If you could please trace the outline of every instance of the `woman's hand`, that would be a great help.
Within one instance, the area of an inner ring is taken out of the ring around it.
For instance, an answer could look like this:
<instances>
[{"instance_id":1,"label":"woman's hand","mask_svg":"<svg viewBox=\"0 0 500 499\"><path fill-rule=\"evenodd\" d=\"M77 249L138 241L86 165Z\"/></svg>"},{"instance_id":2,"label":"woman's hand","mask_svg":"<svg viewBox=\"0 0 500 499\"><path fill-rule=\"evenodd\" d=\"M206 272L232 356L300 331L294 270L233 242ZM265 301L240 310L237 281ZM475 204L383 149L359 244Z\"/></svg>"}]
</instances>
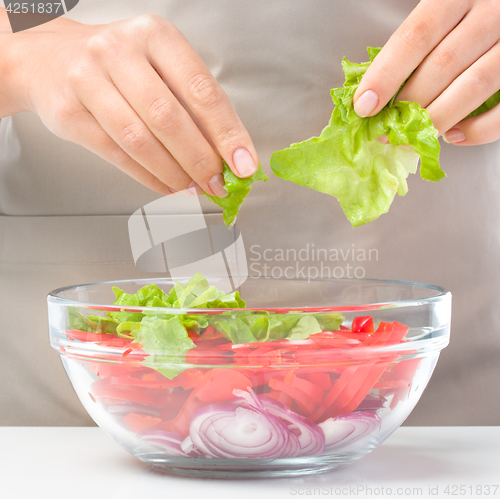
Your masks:
<instances>
[{"instance_id":1,"label":"woman's hand","mask_svg":"<svg viewBox=\"0 0 500 499\"><path fill-rule=\"evenodd\" d=\"M354 107L359 116L372 116L383 108L407 78L414 72L397 97L398 101L415 101L428 110L433 123L446 141L459 145L474 145L487 143L500 139L500 105L477 117L463 119L500 89L500 0L422 0L400 27L392 36L366 72L354 96Z\"/></svg>"},{"instance_id":2,"label":"woman's hand","mask_svg":"<svg viewBox=\"0 0 500 499\"><path fill-rule=\"evenodd\" d=\"M49 129L58 136L81 145L97 154L149 188L164 194L193 187L199 192L199 186L209 195L225 196L221 156L238 176L247 178L257 170L258 158L250 137L231 105L226 95L203 62L181 33L168 21L153 15L144 15L129 20L101 26L87 26L61 18L43 26L20 33L1 35L3 66L7 68L0 77L0 88L9 98L9 106L17 111L29 110L38 114Z\"/></svg>"}]
</instances>

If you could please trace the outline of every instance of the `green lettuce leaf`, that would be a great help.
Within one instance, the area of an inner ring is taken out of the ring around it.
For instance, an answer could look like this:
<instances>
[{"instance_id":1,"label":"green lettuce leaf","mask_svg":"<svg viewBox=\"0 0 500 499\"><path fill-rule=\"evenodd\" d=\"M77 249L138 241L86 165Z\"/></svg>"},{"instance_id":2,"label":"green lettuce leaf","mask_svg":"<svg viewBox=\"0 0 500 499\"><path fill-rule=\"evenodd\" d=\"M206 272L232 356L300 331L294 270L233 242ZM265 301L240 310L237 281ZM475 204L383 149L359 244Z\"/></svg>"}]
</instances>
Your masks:
<instances>
[{"instance_id":1,"label":"green lettuce leaf","mask_svg":"<svg viewBox=\"0 0 500 499\"><path fill-rule=\"evenodd\" d=\"M214 300L207 303L205 308L245 308L246 303L240 296L238 291L228 294L222 296Z\"/></svg>"},{"instance_id":2,"label":"green lettuce leaf","mask_svg":"<svg viewBox=\"0 0 500 499\"><path fill-rule=\"evenodd\" d=\"M183 326L187 329L189 329L197 333L199 333L204 329L209 326L209 321L207 316L199 315L183 315L179 317Z\"/></svg>"},{"instance_id":3,"label":"green lettuce leaf","mask_svg":"<svg viewBox=\"0 0 500 499\"><path fill-rule=\"evenodd\" d=\"M85 316L76 309L68 309L68 317L70 328L91 332L114 334L140 344L144 352L148 355L142 364L155 369L170 379L174 378L182 371L191 367L185 363L185 353L196 346L189 336L189 330L202 335L207 327L211 325L221 334L234 344L240 344L272 341L282 339L295 340L304 339L323 330L337 330L344 317L337 313L312 314L305 316L301 314L274 314L264 311L254 311L244 310L246 304L237 291L227 294L210 285L207 279L197 272L186 284L176 283L168 294L152 284L144 287L134 294L128 294L116 287L112 288L117 298L113 304L125 307L135 306L152 307L140 313L122 311L116 312L108 312L107 316ZM232 309L212 315L172 313L174 308L205 308Z\"/></svg>"},{"instance_id":4,"label":"green lettuce leaf","mask_svg":"<svg viewBox=\"0 0 500 499\"><path fill-rule=\"evenodd\" d=\"M314 316L317 320L323 331L328 331L332 332L338 330L344 319L341 313L323 313L319 314L315 314Z\"/></svg>"},{"instance_id":5,"label":"green lettuce leaf","mask_svg":"<svg viewBox=\"0 0 500 499\"><path fill-rule=\"evenodd\" d=\"M251 333L255 339L259 342L266 341L269 339L270 329L270 317L267 315L249 315L245 317L245 321L250 329Z\"/></svg>"},{"instance_id":6,"label":"green lettuce leaf","mask_svg":"<svg viewBox=\"0 0 500 499\"><path fill-rule=\"evenodd\" d=\"M253 176L246 178L239 178L230 169L225 161L224 166L223 174L225 182L225 188L228 193L228 197L222 198L216 197L206 194L207 198L222 208L223 208L223 216L226 226L230 226L234 224L240 208L245 199L251 190L252 183L259 180L267 181L268 178L263 171L261 165Z\"/></svg>"},{"instance_id":7,"label":"green lettuce leaf","mask_svg":"<svg viewBox=\"0 0 500 499\"><path fill-rule=\"evenodd\" d=\"M271 160L271 169L279 177L333 196L338 199L343 210L353 226L358 226L376 219L382 214L387 212L396 194L404 196L408 190L406 179L410 173L415 173L419 156L421 161L420 174L424 180L438 181L446 176L439 165L440 147L436 131L426 110L421 108L417 103L403 102L393 103L394 99L374 117L358 118L352 103L354 94L363 76L371 62L356 64L344 59L342 64L345 75L344 87L330 91L335 106L330 122L320 136L295 144L284 150L273 153ZM375 139L385 134L391 143L383 144ZM372 61L380 49L369 48L369 54ZM412 146L407 148L398 146Z\"/></svg>"},{"instance_id":8,"label":"green lettuce leaf","mask_svg":"<svg viewBox=\"0 0 500 499\"><path fill-rule=\"evenodd\" d=\"M73 330L78 330L88 332L93 332L97 330L97 323L89 319L78 311L76 308L70 307L68 309L68 329Z\"/></svg>"},{"instance_id":9,"label":"green lettuce leaf","mask_svg":"<svg viewBox=\"0 0 500 499\"><path fill-rule=\"evenodd\" d=\"M321 327L315 317L311 315L306 315L301 317L297 323L292 327L289 333L286 337L286 339L291 341L296 340L300 340L307 339L310 335L318 333L322 331Z\"/></svg>"},{"instance_id":10,"label":"green lettuce leaf","mask_svg":"<svg viewBox=\"0 0 500 499\"><path fill-rule=\"evenodd\" d=\"M121 323L117 320L109 317L107 317L88 315L86 319L93 322L93 328L98 331L104 333L111 334L115 334L117 331L117 326Z\"/></svg>"},{"instance_id":11,"label":"green lettuce leaf","mask_svg":"<svg viewBox=\"0 0 500 499\"><path fill-rule=\"evenodd\" d=\"M196 346L189 336L179 317L175 316L165 320L152 317L144 317L138 330L132 331L135 337L134 342L141 344L143 350L150 355L143 362L144 365L152 367L160 372L169 379L172 379L183 370L190 366L184 366L184 356L186 352Z\"/></svg>"},{"instance_id":12,"label":"green lettuce leaf","mask_svg":"<svg viewBox=\"0 0 500 499\"><path fill-rule=\"evenodd\" d=\"M207 279L206 279L199 273L198 273L190 279L186 285L178 283L174 286L175 300L172 306L176 308L198 308L205 307L206 304L219 298L225 294L214 287L216 286L210 286Z\"/></svg>"},{"instance_id":13,"label":"green lettuce leaf","mask_svg":"<svg viewBox=\"0 0 500 499\"><path fill-rule=\"evenodd\" d=\"M248 324L244 319L237 316L226 316L222 315L214 318L211 323L221 335L222 334L234 344L240 344L253 343L258 341Z\"/></svg>"},{"instance_id":14,"label":"green lettuce leaf","mask_svg":"<svg viewBox=\"0 0 500 499\"><path fill-rule=\"evenodd\" d=\"M300 319L300 315L296 314L273 314L270 318L270 322L269 335L268 340L273 341L287 338L288 334L297 323Z\"/></svg>"},{"instance_id":15,"label":"green lettuce leaf","mask_svg":"<svg viewBox=\"0 0 500 499\"><path fill-rule=\"evenodd\" d=\"M156 285L146 285L140 289L134 294L129 294L117 287L113 287L113 290L116 296L116 299L113 303L113 305L126 306L138 306L142 307L147 306L155 306L153 300L157 297L156 303L166 302L168 295ZM162 306L169 306L165 304Z\"/></svg>"},{"instance_id":16,"label":"green lettuce leaf","mask_svg":"<svg viewBox=\"0 0 500 499\"><path fill-rule=\"evenodd\" d=\"M500 103L500 91L498 91L492 96L488 99L480 106L474 111L467 116L468 117L473 117L488 111Z\"/></svg>"},{"instance_id":17,"label":"green lettuce leaf","mask_svg":"<svg viewBox=\"0 0 500 499\"><path fill-rule=\"evenodd\" d=\"M144 286L135 294L128 294L116 287L112 288L117 298L113 305L130 306L155 307L151 311L145 310L143 314L122 311L109 313L110 318L92 317L93 321L81 315L73 314L75 325L88 328L93 326L119 336L134 339L148 355L143 364L152 366L159 363L164 365L156 370L171 379L188 367L184 365L185 353L196 346L189 337L188 329L200 334L210 323L208 316L188 314L173 315L169 310L173 308L243 308L247 305L236 292L226 294L210 285L207 279L197 272L186 284L176 283L168 294L155 285ZM230 338L245 338L244 326L227 320L225 326ZM159 312L157 308L164 308L166 312Z\"/></svg>"},{"instance_id":18,"label":"green lettuce leaf","mask_svg":"<svg viewBox=\"0 0 500 499\"><path fill-rule=\"evenodd\" d=\"M215 327L218 332L222 334L234 344L262 342L280 340L284 339L291 340L297 340L306 339L311 335L321 332L322 328L318 320L315 315L287 314L267 314L260 312L256 314L245 312L237 313L231 312L231 315L224 314L216 316L211 320L211 324ZM341 314L333 314L338 318Z\"/></svg>"}]
</instances>

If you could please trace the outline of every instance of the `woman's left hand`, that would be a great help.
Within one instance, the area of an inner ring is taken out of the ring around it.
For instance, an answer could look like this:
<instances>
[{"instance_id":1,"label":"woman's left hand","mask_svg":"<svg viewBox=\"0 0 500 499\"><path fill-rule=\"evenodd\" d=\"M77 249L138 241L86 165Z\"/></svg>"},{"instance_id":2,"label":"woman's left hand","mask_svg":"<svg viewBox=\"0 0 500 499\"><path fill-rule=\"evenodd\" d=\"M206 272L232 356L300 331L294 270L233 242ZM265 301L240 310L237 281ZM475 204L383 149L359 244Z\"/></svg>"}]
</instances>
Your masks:
<instances>
[{"instance_id":1,"label":"woman's left hand","mask_svg":"<svg viewBox=\"0 0 500 499\"><path fill-rule=\"evenodd\" d=\"M354 96L354 106L357 114L364 117L376 114L385 106L407 78L411 76L398 95L397 101L415 101L428 110L431 118L440 135L448 142L459 145L477 145L495 141L500 138L500 104L480 116L465 118L500 89L500 0L422 0L409 16L392 36L366 72Z\"/></svg>"}]
</instances>

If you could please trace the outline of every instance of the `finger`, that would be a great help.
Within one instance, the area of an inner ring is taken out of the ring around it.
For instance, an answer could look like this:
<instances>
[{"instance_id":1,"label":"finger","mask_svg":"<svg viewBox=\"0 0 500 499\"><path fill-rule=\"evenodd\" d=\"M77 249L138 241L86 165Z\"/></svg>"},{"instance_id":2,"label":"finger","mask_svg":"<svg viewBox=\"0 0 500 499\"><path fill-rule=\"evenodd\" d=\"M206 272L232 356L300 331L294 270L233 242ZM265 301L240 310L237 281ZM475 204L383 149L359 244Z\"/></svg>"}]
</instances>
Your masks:
<instances>
[{"instance_id":1,"label":"finger","mask_svg":"<svg viewBox=\"0 0 500 499\"><path fill-rule=\"evenodd\" d=\"M395 32L367 70L361 81L353 99L355 109L358 115L362 117L371 116L379 112L389 101L404 82L423 60L461 20L467 12L469 2L465 0L444 0L437 2L433 0L422 0L410 15Z\"/></svg>"},{"instance_id":2,"label":"finger","mask_svg":"<svg viewBox=\"0 0 500 499\"><path fill-rule=\"evenodd\" d=\"M199 56L180 33L168 28L160 36L150 37L148 49L152 64L156 70L178 98L189 108L206 132L219 153L236 175L242 177L248 177L255 173L258 167L258 157L250 136L232 106L226 94Z\"/></svg>"},{"instance_id":3,"label":"finger","mask_svg":"<svg viewBox=\"0 0 500 499\"><path fill-rule=\"evenodd\" d=\"M94 79L80 82L81 88L78 88L79 82L74 82L81 102L86 109L92 114L103 129L121 149L163 183L179 191L188 188L192 180L163 146L156 138L115 87L112 82L105 78Z\"/></svg>"},{"instance_id":4,"label":"finger","mask_svg":"<svg viewBox=\"0 0 500 499\"><path fill-rule=\"evenodd\" d=\"M146 59L142 57L132 61L127 66L124 61L117 59L110 69L110 75L114 84L153 134L178 163L196 183L209 193L223 196L227 195L223 187L222 170L222 161L188 114ZM130 79L130 74L136 75Z\"/></svg>"},{"instance_id":5,"label":"finger","mask_svg":"<svg viewBox=\"0 0 500 499\"><path fill-rule=\"evenodd\" d=\"M486 144L500 139L500 105L497 105L490 110L480 115L468 118L458 123L445 133L443 134L443 138L446 142L462 146Z\"/></svg>"},{"instance_id":6,"label":"finger","mask_svg":"<svg viewBox=\"0 0 500 499\"><path fill-rule=\"evenodd\" d=\"M405 84L397 96L397 101L417 101L422 107L426 107L434 100L465 70L493 47L499 41L500 10L498 15L491 11L486 13L483 2L471 10L459 24L424 60Z\"/></svg>"},{"instance_id":7,"label":"finger","mask_svg":"<svg viewBox=\"0 0 500 499\"><path fill-rule=\"evenodd\" d=\"M500 88L500 66L498 62L500 58L500 43L497 43L491 50L477 61L464 72L434 101L427 108L431 119L440 133L445 132L476 109Z\"/></svg>"},{"instance_id":8,"label":"finger","mask_svg":"<svg viewBox=\"0 0 500 499\"><path fill-rule=\"evenodd\" d=\"M115 166L132 178L150 189L156 192L167 195L175 192L134 160L124 151L113 140L102 128L95 118L87 111L82 108L82 112L78 114L78 119L73 121L71 127L65 131L67 139L72 141L94 153Z\"/></svg>"}]
</instances>

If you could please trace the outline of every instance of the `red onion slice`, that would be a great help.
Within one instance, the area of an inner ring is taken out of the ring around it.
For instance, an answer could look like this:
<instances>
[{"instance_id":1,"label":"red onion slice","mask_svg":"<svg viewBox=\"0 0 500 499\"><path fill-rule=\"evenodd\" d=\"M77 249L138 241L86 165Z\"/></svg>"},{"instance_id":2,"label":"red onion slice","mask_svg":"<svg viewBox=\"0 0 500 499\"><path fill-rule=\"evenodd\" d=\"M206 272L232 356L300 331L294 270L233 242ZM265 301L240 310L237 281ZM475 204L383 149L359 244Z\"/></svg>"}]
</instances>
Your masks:
<instances>
[{"instance_id":1,"label":"red onion slice","mask_svg":"<svg viewBox=\"0 0 500 499\"><path fill-rule=\"evenodd\" d=\"M154 445L168 454L172 456L181 457L196 457L199 453L193 450L186 452L182 449L181 445L183 442L183 438L179 435L169 432L158 430L151 430L142 433L140 437L141 441L153 444Z\"/></svg>"},{"instance_id":2,"label":"red onion slice","mask_svg":"<svg viewBox=\"0 0 500 499\"><path fill-rule=\"evenodd\" d=\"M387 398L383 397L369 393L365 398L358 406L355 411L375 411L384 408L387 404Z\"/></svg>"},{"instance_id":3,"label":"red onion slice","mask_svg":"<svg viewBox=\"0 0 500 499\"><path fill-rule=\"evenodd\" d=\"M285 424L279 419L271 415L265 415L255 410L247 409L231 403L225 404L215 404L201 409L194 414L190 426L190 436L195 448L199 450L207 457L234 459L235 458L273 459L283 457L292 457L288 455L296 449L297 443L289 441L297 438L291 434Z\"/></svg>"},{"instance_id":4,"label":"red onion slice","mask_svg":"<svg viewBox=\"0 0 500 499\"><path fill-rule=\"evenodd\" d=\"M264 411L280 419L285 422L290 432L297 436L300 446L299 456L312 455L319 455L324 452L325 444L325 437L321 428L315 423L310 421L306 418L292 411L286 406L275 400L265 396L257 396L250 388L248 392L241 390L234 390L233 394L244 399L248 404L257 410Z\"/></svg>"},{"instance_id":5,"label":"red onion slice","mask_svg":"<svg viewBox=\"0 0 500 499\"><path fill-rule=\"evenodd\" d=\"M359 411L339 416L335 418L330 418L319 424L323 431L325 436L325 448L326 452L344 447L380 428L380 419L376 413L372 411Z\"/></svg>"},{"instance_id":6,"label":"red onion slice","mask_svg":"<svg viewBox=\"0 0 500 499\"><path fill-rule=\"evenodd\" d=\"M267 411L283 420L287 423L290 430L296 434L298 434L298 438L300 446L300 456L322 455L325 449L325 436L320 426L304 417L290 410L289 408L277 401L268 397L262 396L260 399Z\"/></svg>"},{"instance_id":7,"label":"red onion slice","mask_svg":"<svg viewBox=\"0 0 500 499\"><path fill-rule=\"evenodd\" d=\"M198 457L200 454L196 449L190 437L191 436L187 436L182 442L180 447L185 454L190 456L193 457Z\"/></svg>"}]
</instances>

